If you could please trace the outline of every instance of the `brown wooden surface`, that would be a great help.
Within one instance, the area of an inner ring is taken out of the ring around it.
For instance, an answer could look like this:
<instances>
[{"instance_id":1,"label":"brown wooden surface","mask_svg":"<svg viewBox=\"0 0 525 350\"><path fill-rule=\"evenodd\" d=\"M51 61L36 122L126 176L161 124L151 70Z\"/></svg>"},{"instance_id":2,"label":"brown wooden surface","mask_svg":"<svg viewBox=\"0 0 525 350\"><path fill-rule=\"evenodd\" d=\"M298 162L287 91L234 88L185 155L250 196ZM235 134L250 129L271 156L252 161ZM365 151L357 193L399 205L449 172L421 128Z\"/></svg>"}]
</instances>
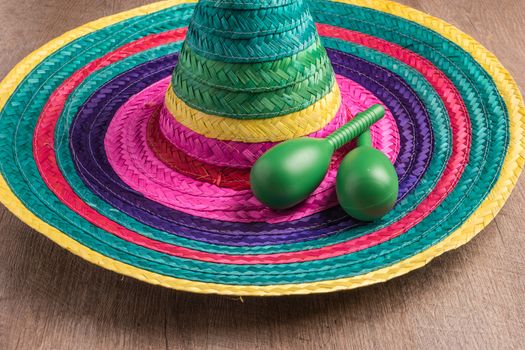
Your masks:
<instances>
[{"instance_id":1,"label":"brown wooden surface","mask_svg":"<svg viewBox=\"0 0 525 350\"><path fill-rule=\"evenodd\" d=\"M409 349L414 348L525 348L525 255L524 184L523 179L498 217L468 245L436 259L429 266L387 283L357 290L329 295L266 299L207 296L176 292L138 282L91 265L68 253L27 227L4 209L0 209L0 349L165 349L214 348L224 349L289 348ZM0 0L0 76L4 76L13 65L30 52L54 37L85 22L149 2L142 0ZM478 39L499 57L521 86L525 86L525 0L405 0L401 2L447 20Z\"/></svg>"}]
</instances>

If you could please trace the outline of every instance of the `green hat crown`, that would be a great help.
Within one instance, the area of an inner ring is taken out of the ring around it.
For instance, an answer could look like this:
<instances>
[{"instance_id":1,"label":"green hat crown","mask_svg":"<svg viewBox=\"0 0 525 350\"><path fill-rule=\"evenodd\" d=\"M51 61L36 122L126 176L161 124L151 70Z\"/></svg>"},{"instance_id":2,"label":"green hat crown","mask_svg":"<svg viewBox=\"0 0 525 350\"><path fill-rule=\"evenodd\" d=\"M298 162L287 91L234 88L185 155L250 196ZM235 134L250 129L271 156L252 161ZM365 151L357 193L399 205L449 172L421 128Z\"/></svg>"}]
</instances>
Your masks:
<instances>
[{"instance_id":1,"label":"green hat crown","mask_svg":"<svg viewBox=\"0 0 525 350\"><path fill-rule=\"evenodd\" d=\"M325 50L322 46L306 1L301 0L200 0L196 6L172 81L172 88L176 96L190 107L208 114L241 119L257 119L274 117L292 113L307 108L331 92L335 83L333 70Z\"/></svg>"}]
</instances>

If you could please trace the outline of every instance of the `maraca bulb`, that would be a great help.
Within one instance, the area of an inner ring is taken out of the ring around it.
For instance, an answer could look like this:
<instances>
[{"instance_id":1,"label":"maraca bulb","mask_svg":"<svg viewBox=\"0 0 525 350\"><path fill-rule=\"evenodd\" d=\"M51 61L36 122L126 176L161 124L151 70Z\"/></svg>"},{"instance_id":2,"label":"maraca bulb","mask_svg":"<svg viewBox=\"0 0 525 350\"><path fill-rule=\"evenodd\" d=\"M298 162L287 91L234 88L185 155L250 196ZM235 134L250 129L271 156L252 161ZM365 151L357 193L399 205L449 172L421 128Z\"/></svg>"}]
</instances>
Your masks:
<instances>
[{"instance_id":1,"label":"maraca bulb","mask_svg":"<svg viewBox=\"0 0 525 350\"><path fill-rule=\"evenodd\" d=\"M357 114L353 119L324 139L318 139L305 137L284 142L270 149L258 159L252 168L250 175L250 182L252 190L256 198L269 207L275 209L285 209L290 208L306 199L321 183L326 174L334 151L364 132L374 123L384 116L385 110L381 105L373 105L365 111Z\"/></svg>"},{"instance_id":2,"label":"maraca bulb","mask_svg":"<svg viewBox=\"0 0 525 350\"><path fill-rule=\"evenodd\" d=\"M273 209L285 209L290 208L305 200L321 183L328 169L333 151L332 145L324 139L320 139L304 137L287 141L279 144L262 155L251 169L250 177L251 187L254 194L262 203Z\"/></svg>"},{"instance_id":3,"label":"maraca bulb","mask_svg":"<svg viewBox=\"0 0 525 350\"><path fill-rule=\"evenodd\" d=\"M398 179L396 171L388 158L380 151L370 146L360 146L349 153L342 161L336 179L336 186L337 196L340 204L347 214L357 219L364 221L373 221L383 216L391 210L395 204L398 193Z\"/></svg>"}]
</instances>

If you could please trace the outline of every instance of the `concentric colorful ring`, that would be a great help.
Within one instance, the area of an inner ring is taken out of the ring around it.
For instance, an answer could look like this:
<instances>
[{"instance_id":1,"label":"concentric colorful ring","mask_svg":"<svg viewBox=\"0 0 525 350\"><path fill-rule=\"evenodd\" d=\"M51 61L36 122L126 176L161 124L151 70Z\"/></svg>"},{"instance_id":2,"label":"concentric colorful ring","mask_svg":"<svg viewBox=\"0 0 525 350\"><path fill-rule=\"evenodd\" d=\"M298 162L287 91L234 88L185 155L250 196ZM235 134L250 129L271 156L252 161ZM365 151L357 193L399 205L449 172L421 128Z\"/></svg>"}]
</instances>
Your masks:
<instances>
[{"instance_id":1,"label":"concentric colorful ring","mask_svg":"<svg viewBox=\"0 0 525 350\"><path fill-rule=\"evenodd\" d=\"M172 88L168 89L165 100L165 107L178 122L204 136L221 140L244 142L264 142L269 141L276 142L307 135L325 127L332 119L340 107L340 92L335 82L329 93L314 103L305 108L298 111L292 111L281 116L261 119L244 119L232 120L232 118L219 116L216 111L203 112L185 104L174 92Z\"/></svg>"},{"instance_id":2,"label":"concentric colorful ring","mask_svg":"<svg viewBox=\"0 0 525 350\"><path fill-rule=\"evenodd\" d=\"M141 188L152 187L163 188L160 192L152 194L153 197L165 197L167 206L185 196L171 196L166 193L173 190L177 191L181 183L201 187L201 182L209 182L219 187L232 188L224 183L226 181L237 184L238 189L249 189L249 167L245 168L231 160L223 166L214 166L193 158L167 141L160 131L159 116L163 110L163 98L167 90L169 79L166 78L130 98L117 112L105 134L105 150L112 167L127 184L140 192ZM337 79L344 97L339 113L330 124L336 123L340 126L350 120L352 116L367 108L371 104L381 103L378 99L355 82L341 76ZM387 107L385 117L371 127L373 145L386 154L394 164L399 148L399 139L398 130L394 119ZM346 153L349 147L335 153L334 166L325 180L333 184L337 163ZM228 198L234 202L226 205L226 209L236 207L249 206L249 202L242 204L241 196L233 195ZM258 157L273 145L272 143L262 143L254 156ZM225 152L224 156L232 153L239 146L225 141L221 143L229 147L230 152ZM225 194L215 188L205 196L210 198ZM318 137L325 137L331 132L325 128L316 133ZM203 140L213 140L194 133ZM132 157L139 152L143 157ZM327 185L322 184L317 193ZM151 172L150 166L158 168ZM247 199L253 197L249 191ZM323 201L321 205L325 206L329 203ZM174 180L172 184L168 183L168 179ZM100 112L104 107L96 107ZM156 175L157 181L151 181ZM166 118L174 119L170 115ZM338 127L331 127L332 131Z\"/></svg>"},{"instance_id":3,"label":"concentric colorful ring","mask_svg":"<svg viewBox=\"0 0 525 350\"><path fill-rule=\"evenodd\" d=\"M140 87L135 90L125 84L136 84L133 79L127 79L127 83L121 81L126 75L137 76L151 76L148 70L144 71L139 66L123 75L118 73L126 70L135 64L122 61L100 72L100 77L95 76L86 79L86 89L78 88L68 101L70 103L91 105L88 113L80 112L76 118L93 118L92 110L97 112L100 117L95 125L90 119L74 124L79 127L73 129L72 148L78 155L82 153L92 155L88 157L76 156L78 172L94 193L104 193L105 199L121 210L152 226L178 234L183 234L180 229L189 226L193 228L205 226L207 232L212 230L216 233L228 233L223 244L233 244L230 230L234 229L235 238L246 245L270 241L266 235L267 227L252 223L241 228L231 226L230 224L202 222L195 217L176 215L164 206L159 206L158 203L137 198L135 190L127 191L122 181L111 175L113 170L106 157L92 156L104 154L101 137L93 138L89 130L83 130L81 126L90 125L93 132L106 130L109 119L116 113L121 105L115 104L111 105L112 110L104 111L103 107L108 99L124 101L126 97L121 98L115 87L125 90L129 96L140 91ZM387 74L382 82L386 86L398 87L398 99L406 98L409 109L418 117L417 122L424 125L417 125L422 151L416 154L412 137L406 137L407 142L402 142L407 146L403 150L402 161L395 165L400 169L401 186L400 190L401 198L405 196L416 183L424 170L430 155L430 145L431 140L425 114L416 97L400 79ZM286 223L286 234L285 238L288 243L292 235L298 235L297 228L314 227L308 230L309 235L319 236L321 228L330 226L330 230L334 231L333 220L327 220L326 211L323 215L311 216L304 219ZM428 176L437 180L435 173L439 173L445 159L441 157L435 157ZM64 174L72 179L76 173L71 162L62 165ZM103 98L101 102L94 90L102 81L106 81L114 75L115 79L99 89ZM155 70L167 64L169 57L162 62L152 61L145 64ZM345 216L338 216L345 219L338 223L338 229L347 227L356 223ZM435 115L444 118L445 110L438 105L431 108ZM446 133L440 135L441 145L439 149L446 150ZM284 231L282 227L273 225L271 231L277 233ZM92 146L91 152L83 152L81 147L88 144ZM425 99L430 101L439 99L430 92ZM66 162L72 157L67 153L64 157L58 157ZM126 205L138 200L143 205ZM60 119L65 122L72 119L74 115ZM409 124L401 121L400 125L407 125L407 129L413 129ZM67 105L65 111L78 110ZM62 147L63 152L69 152L69 147ZM43 143L52 143L52 140L44 139ZM217 193L220 197L224 196L224 191ZM294 215L302 214L296 208ZM73 185L79 182L70 180L69 183ZM94 168L100 169L95 172L88 170ZM415 77L416 81L422 82L421 78ZM77 193L86 192L78 188ZM79 141L88 137L92 140ZM137 55L135 59L140 60L141 55ZM96 199L92 198L85 201L91 202ZM446 128L443 124L435 127ZM391 100L385 100L390 106ZM351 62L357 64L357 59ZM405 113L399 113L401 118ZM89 178L96 178L91 182ZM174 227L173 222L179 224ZM249 215L244 211L243 215ZM112 91L111 95L106 93Z\"/></svg>"},{"instance_id":4,"label":"concentric colorful ring","mask_svg":"<svg viewBox=\"0 0 525 350\"><path fill-rule=\"evenodd\" d=\"M206 163L227 167L249 168L264 152L276 144L271 142L249 143L212 139L197 133L177 122L165 107L160 111L160 130L167 140L183 152ZM349 86L341 86L343 92L343 107L347 104L353 114L357 113L353 107L356 100L360 103L365 103L374 98L371 94L357 85L351 80L345 78L343 82ZM380 143L379 135L387 139L398 139L398 130L396 124L381 122L372 127L372 133L376 133L377 137L373 138L379 143L373 145L387 152L397 155L399 146L397 142L393 143L394 149L384 149L391 145ZM307 136L310 137L325 137L343 125L348 119L348 108L339 108L339 113L323 128ZM387 107L386 120L391 121L391 114ZM344 103L346 101L354 101L354 103ZM337 84L342 85L341 80Z\"/></svg>"},{"instance_id":5,"label":"concentric colorful ring","mask_svg":"<svg viewBox=\"0 0 525 350\"><path fill-rule=\"evenodd\" d=\"M176 0L151 5L93 22L54 40L22 61L0 84L0 200L26 223L72 252L98 265L151 283L193 292L244 295L272 295L317 293L353 288L390 279L428 263L432 258L467 242L498 213L516 182L524 162L523 124L525 108L516 84L495 57L474 40L444 22L391 1L356 0L311 2L311 10L335 72L348 79L385 105L395 119L399 136L376 135L376 140L385 140L385 151L396 155L395 164L400 180L400 197L394 210L381 221L366 225L347 218L339 207L328 208L334 198L329 186L320 190L319 203L309 203L288 213L272 213L262 210L245 188L234 184L251 158L242 156L236 170L221 172L222 162L209 156L213 140L189 154L204 165L200 169L215 169L212 177L203 180L198 174L180 173L172 158L174 150L187 150L203 136L196 134L188 142L166 138L162 145L148 143L147 122L134 134L128 127L126 140L104 145L112 122L136 101L171 76L194 4ZM140 164L142 179L118 170L127 164ZM154 117L161 110L154 98L139 109ZM169 197L151 196L150 186L165 186L170 183ZM246 141L233 138L222 143ZM133 140L142 140L129 149Z\"/></svg>"}]
</instances>

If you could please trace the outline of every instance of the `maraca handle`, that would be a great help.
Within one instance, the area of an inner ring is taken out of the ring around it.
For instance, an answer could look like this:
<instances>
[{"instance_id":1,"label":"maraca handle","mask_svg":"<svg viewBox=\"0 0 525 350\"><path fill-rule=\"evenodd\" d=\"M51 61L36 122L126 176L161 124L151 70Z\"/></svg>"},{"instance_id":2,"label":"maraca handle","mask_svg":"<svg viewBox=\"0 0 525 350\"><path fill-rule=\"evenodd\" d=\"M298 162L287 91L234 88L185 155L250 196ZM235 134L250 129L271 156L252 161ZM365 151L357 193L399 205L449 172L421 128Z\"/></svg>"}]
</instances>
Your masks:
<instances>
[{"instance_id":1,"label":"maraca handle","mask_svg":"<svg viewBox=\"0 0 525 350\"><path fill-rule=\"evenodd\" d=\"M370 129L368 129L362 133L357 139L357 147L366 146L372 146L372 138L371 134Z\"/></svg>"},{"instance_id":2,"label":"maraca handle","mask_svg":"<svg viewBox=\"0 0 525 350\"><path fill-rule=\"evenodd\" d=\"M384 116L385 112L384 108L381 105L377 104L372 106L368 109L358 114L350 121L337 130L326 138L326 139L332 146L335 151L366 131L373 124L379 120Z\"/></svg>"}]
</instances>

